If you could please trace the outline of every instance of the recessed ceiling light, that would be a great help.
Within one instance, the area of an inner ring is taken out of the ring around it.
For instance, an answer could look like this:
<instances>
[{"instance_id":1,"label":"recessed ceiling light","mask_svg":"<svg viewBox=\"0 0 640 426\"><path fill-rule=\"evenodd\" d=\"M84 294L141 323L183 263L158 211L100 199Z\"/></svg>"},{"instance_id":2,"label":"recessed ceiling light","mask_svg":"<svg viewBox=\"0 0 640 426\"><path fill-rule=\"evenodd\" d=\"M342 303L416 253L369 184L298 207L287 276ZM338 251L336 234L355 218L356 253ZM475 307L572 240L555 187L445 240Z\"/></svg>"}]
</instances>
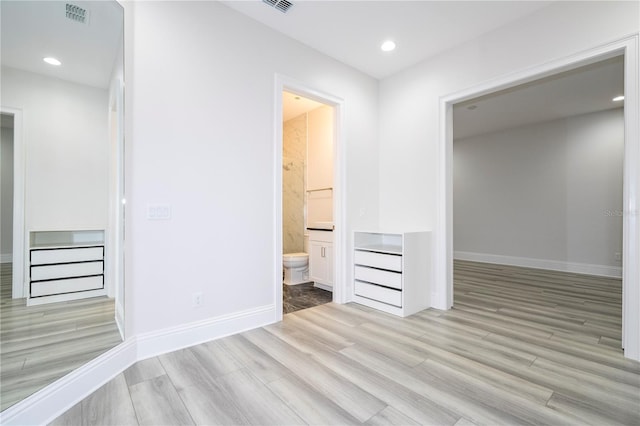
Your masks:
<instances>
[{"instance_id":1,"label":"recessed ceiling light","mask_svg":"<svg viewBox=\"0 0 640 426\"><path fill-rule=\"evenodd\" d=\"M383 42L381 46L380 45L381 50L386 52L393 51L396 47L396 43L390 40L386 40L388 41Z\"/></svg>"},{"instance_id":2,"label":"recessed ceiling light","mask_svg":"<svg viewBox=\"0 0 640 426\"><path fill-rule=\"evenodd\" d=\"M624 100L624 96L622 95L615 97L612 99L612 101L617 102Z\"/></svg>"},{"instance_id":3,"label":"recessed ceiling light","mask_svg":"<svg viewBox=\"0 0 640 426\"><path fill-rule=\"evenodd\" d=\"M48 64L56 66L60 66L61 64L61 63L58 59L51 57L46 57L42 60Z\"/></svg>"}]
</instances>

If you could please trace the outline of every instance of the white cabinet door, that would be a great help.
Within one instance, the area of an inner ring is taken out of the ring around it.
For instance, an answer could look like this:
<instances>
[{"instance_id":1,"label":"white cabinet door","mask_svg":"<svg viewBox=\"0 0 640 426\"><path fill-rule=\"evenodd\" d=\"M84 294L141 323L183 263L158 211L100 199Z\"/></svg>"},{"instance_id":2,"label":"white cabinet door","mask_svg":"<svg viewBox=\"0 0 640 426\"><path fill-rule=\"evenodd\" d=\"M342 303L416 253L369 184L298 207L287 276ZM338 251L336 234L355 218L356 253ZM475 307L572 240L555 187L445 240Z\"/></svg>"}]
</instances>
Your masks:
<instances>
[{"instance_id":1,"label":"white cabinet door","mask_svg":"<svg viewBox=\"0 0 640 426\"><path fill-rule=\"evenodd\" d=\"M330 243L325 243L325 280L324 284L333 287L333 270L334 266L333 245Z\"/></svg>"},{"instance_id":2,"label":"white cabinet door","mask_svg":"<svg viewBox=\"0 0 640 426\"><path fill-rule=\"evenodd\" d=\"M324 278L326 274L325 268L326 270L325 260L323 256L325 243L316 241L310 241L309 244L310 257L309 264L309 280L316 282L324 282Z\"/></svg>"},{"instance_id":3,"label":"white cabinet door","mask_svg":"<svg viewBox=\"0 0 640 426\"><path fill-rule=\"evenodd\" d=\"M318 241L310 241L309 244L310 257L309 266L309 278L311 281L329 286L333 286L333 245L330 243Z\"/></svg>"}]
</instances>

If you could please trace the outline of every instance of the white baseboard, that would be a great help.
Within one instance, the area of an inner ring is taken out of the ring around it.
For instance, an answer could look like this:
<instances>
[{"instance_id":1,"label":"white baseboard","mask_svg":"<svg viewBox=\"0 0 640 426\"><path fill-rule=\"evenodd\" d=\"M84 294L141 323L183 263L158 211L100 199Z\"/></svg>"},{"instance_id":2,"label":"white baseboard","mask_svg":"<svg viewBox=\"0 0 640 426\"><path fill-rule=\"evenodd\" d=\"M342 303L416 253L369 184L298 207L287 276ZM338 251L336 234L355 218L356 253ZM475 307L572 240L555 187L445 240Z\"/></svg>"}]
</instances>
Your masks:
<instances>
[{"instance_id":1,"label":"white baseboard","mask_svg":"<svg viewBox=\"0 0 640 426\"><path fill-rule=\"evenodd\" d=\"M314 287L324 290L328 291L333 292L333 286L331 285L327 285L322 283L316 282L314 282Z\"/></svg>"},{"instance_id":2,"label":"white baseboard","mask_svg":"<svg viewBox=\"0 0 640 426\"><path fill-rule=\"evenodd\" d=\"M79 368L20 402L0 413L0 425L37 425L48 424L110 380L138 361L212 340L270 324L275 321L275 304L256 308L140 335L135 336Z\"/></svg>"},{"instance_id":3,"label":"white baseboard","mask_svg":"<svg viewBox=\"0 0 640 426\"><path fill-rule=\"evenodd\" d=\"M618 278L622 278L622 267L590 264L530 258L488 254L470 252L454 251L454 259L480 262L533 268L567 272L607 277Z\"/></svg>"},{"instance_id":4,"label":"white baseboard","mask_svg":"<svg viewBox=\"0 0 640 426\"><path fill-rule=\"evenodd\" d=\"M137 335L137 361L142 360L202 343L269 324L275 322L275 305L268 305L204 320L148 333Z\"/></svg>"},{"instance_id":5,"label":"white baseboard","mask_svg":"<svg viewBox=\"0 0 640 426\"><path fill-rule=\"evenodd\" d=\"M0 425L41 425L50 423L69 409L130 366L136 362L136 352L135 341L132 339L121 344L68 374L60 379L0 413Z\"/></svg>"},{"instance_id":6,"label":"white baseboard","mask_svg":"<svg viewBox=\"0 0 640 426\"><path fill-rule=\"evenodd\" d=\"M9 254L0 254L0 263L12 263L13 259L12 253L7 253Z\"/></svg>"}]
</instances>

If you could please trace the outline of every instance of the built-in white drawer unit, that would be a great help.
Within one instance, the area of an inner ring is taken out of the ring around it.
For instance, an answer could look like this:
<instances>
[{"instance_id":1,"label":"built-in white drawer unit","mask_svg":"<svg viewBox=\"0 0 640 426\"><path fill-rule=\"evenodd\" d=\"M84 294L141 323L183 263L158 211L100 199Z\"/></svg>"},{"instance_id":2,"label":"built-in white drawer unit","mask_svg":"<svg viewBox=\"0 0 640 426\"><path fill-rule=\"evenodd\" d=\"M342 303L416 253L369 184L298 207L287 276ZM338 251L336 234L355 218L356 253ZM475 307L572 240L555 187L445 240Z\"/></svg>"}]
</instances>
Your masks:
<instances>
[{"instance_id":1,"label":"built-in white drawer unit","mask_svg":"<svg viewBox=\"0 0 640 426\"><path fill-rule=\"evenodd\" d=\"M105 261L104 230L96 231L41 231L31 232L30 238L29 261L29 288L28 303L43 303L53 301L59 301L99 295L104 291L105 286L104 277Z\"/></svg>"},{"instance_id":2,"label":"built-in white drawer unit","mask_svg":"<svg viewBox=\"0 0 640 426\"><path fill-rule=\"evenodd\" d=\"M409 232L393 233L371 232L354 232L354 272L353 301L400 316L407 316L429 307L429 270L430 266L429 232Z\"/></svg>"}]
</instances>

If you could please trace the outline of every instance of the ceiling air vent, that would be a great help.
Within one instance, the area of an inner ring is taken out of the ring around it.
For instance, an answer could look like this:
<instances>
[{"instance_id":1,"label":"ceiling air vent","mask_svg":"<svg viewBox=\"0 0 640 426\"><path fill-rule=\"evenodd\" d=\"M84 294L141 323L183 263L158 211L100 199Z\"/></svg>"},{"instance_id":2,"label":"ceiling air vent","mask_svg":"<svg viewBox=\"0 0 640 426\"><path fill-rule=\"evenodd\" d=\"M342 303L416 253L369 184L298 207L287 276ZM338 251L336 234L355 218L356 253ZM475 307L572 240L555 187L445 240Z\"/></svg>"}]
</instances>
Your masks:
<instances>
[{"instance_id":1,"label":"ceiling air vent","mask_svg":"<svg viewBox=\"0 0 640 426\"><path fill-rule=\"evenodd\" d=\"M293 6L293 5L294 4L287 0L262 0L265 4L269 5L282 12L285 13Z\"/></svg>"},{"instance_id":2,"label":"ceiling air vent","mask_svg":"<svg viewBox=\"0 0 640 426\"><path fill-rule=\"evenodd\" d=\"M85 9L75 5L67 3L65 11L66 11L66 18L79 23L86 24L88 23L89 12Z\"/></svg>"}]
</instances>

